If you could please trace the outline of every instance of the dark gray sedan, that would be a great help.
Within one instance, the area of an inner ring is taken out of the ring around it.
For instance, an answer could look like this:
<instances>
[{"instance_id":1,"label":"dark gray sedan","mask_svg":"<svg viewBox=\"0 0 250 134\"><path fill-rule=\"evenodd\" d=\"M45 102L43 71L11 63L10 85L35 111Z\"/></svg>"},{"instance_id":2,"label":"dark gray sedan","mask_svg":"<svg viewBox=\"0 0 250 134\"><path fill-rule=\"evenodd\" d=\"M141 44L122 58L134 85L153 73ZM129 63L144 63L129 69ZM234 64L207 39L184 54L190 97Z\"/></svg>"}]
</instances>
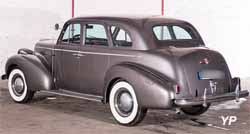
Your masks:
<instances>
[{"instance_id":1,"label":"dark gray sedan","mask_svg":"<svg viewBox=\"0 0 250 134\"><path fill-rule=\"evenodd\" d=\"M101 102L110 104L110 108L113 115L117 122L123 125L134 125L142 121L148 109L179 109L185 113L191 115L199 115L205 112L209 107L211 103L236 99L248 96L247 90L241 90L239 78L232 78L229 69L223 56L218 52L207 48L197 30L189 23L184 21L159 17L117 17L84 17L74 18L66 22L58 39L54 44L52 40L42 40L36 44L34 51L27 49L19 49L18 54L9 58L6 64L6 74L2 76L2 79L9 79L8 85L10 94L14 101L20 103L25 103L31 100L35 92L38 91Z\"/></svg>"}]
</instances>

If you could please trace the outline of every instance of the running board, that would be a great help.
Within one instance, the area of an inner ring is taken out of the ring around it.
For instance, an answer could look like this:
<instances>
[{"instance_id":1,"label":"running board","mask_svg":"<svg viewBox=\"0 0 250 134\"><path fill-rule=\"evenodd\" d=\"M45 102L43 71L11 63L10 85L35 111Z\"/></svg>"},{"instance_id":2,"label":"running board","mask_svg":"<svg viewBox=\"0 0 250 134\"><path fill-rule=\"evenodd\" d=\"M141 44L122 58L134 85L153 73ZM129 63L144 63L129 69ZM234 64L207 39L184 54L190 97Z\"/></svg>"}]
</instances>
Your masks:
<instances>
[{"instance_id":1,"label":"running board","mask_svg":"<svg viewBox=\"0 0 250 134\"><path fill-rule=\"evenodd\" d=\"M103 97L101 96L92 95L88 94L81 93L69 91L68 90L64 90L60 89L61 90L42 90L39 92L45 93L52 94L56 95L69 97L81 99L93 101L99 102L103 102Z\"/></svg>"}]
</instances>

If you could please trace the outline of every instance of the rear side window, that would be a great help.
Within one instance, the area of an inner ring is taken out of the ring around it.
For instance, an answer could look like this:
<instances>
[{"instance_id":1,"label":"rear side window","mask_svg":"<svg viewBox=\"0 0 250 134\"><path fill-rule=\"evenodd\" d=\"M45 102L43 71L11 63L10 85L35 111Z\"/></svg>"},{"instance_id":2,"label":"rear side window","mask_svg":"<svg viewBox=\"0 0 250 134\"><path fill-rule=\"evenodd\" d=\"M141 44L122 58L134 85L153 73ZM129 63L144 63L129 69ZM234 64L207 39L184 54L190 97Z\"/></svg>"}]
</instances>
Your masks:
<instances>
[{"instance_id":1,"label":"rear side window","mask_svg":"<svg viewBox=\"0 0 250 134\"><path fill-rule=\"evenodd\" d=\"M81 25L79 24L70 24L70 26L69 24L63 34L62 40L61 41L65 43L67 43L80 44L81 34Z\"/></svg>"},{"instance_id":2,"label":"rear side window","mask_svg":"<svg viewBox=\"0 0 250 134\"><path fill-rule=\"evenodd\" d=\"M106 31L104 26L100 24L87 24L86 26L86 30L85 34L86 32L85 43L87 45L95 45L108 46L108 41Z\"/></svg>"},{"instance_id":3,"label":"rear side window","mask_svg":"<svg viewBox=\"0 0 250 134\"><path fill-rule=\"evenodd\" d=\"M111 26L111 30L112 38L114 46L119 47L132 47L132 41L130 35L123 29L119 27L115 26Z\"/></svg>"}]
</instances>

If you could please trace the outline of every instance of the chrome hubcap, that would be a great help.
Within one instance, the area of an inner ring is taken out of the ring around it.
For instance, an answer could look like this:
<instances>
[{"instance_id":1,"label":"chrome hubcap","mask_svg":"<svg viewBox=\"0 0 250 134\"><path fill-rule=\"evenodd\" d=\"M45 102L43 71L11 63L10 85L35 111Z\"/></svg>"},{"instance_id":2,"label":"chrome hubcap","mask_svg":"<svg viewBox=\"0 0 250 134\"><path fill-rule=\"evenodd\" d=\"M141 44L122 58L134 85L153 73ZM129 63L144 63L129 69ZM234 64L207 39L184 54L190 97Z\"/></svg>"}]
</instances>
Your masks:
<instances>
[{"instance_id":1,"label":"chrome hubcap","mask_svg":"<svg viewBox=\"0 0 250 134\"><path fill-rule=\"evenodd\" d=\"M129 93L125 92L126 93L122 93L120 97L120 101L119 105L118 105L120 109L125 110L123 111L128 112L132 109L132 105L133 103L132 98Z\"/></svg>"},{"instance_id":2,"label":"chrome hubcap","mask_svg":"<svg viewBox=\"0 0 250 134\"><path fill-rule=\"evenodd\" d=\"M16 75L12 81L12 88L15 94L18 96L22 95L23 92L25 87L24 82L22 78L23 77L17 76Z\"/></svg>"},{"instance_id":3,"label":"chrome hubcap","mask_svg":"<svg viewBox=\"0 0 250 134\"><path fill-rule=\"evenodd\" d=\"M121 116L125 117L129 116L132 111L133 107L134 103L133 105L133 100L131 94L126 90L128 89L123 89L123 88L121 89L116 93L115 98L115 106L117 111Z\"/></svg>"}]
</instances>

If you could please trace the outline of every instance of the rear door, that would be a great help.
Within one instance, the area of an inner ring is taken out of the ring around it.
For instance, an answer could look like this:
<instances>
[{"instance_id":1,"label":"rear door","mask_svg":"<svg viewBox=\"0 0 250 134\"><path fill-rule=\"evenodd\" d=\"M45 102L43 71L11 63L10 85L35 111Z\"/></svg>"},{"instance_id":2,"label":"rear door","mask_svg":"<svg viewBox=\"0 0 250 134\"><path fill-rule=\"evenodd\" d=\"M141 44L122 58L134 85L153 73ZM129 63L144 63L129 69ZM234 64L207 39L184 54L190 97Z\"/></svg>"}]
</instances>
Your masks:
<instances>
[{"instance_id":1,"label":"rear door","mask_svg":"<svg viewBox=\"0 0 250 134\"><path fill-rule=\"evenodd\" d=\"M62 89L73 90L71 91L76 91L80 88L79 81L80 76L79 73L80 62L79 51L80 45L82 41L82 32L81 24L76 22L77 23L72 23L65 26L59 38L58 43L55 47L55 70L55 74L57 86Z\"/></svg>"},{"instance_id":2,"label":"rear door","mask_svg":"<svg viewBox=\"0 0 250 134\"><path fill-rule=\"evenodd\" d=\"M109 63L109 58L111 54L110 51L110 41L108 37L107 30L104 23L88 22L90 23L85 23L84 28L84 32L83 30L84 37L82 46L80 48L80 52L82 55L80 59L80 89L79 91L84 93L97 95L101 96L103 92L104 84L104 80L105 74L107 71Z\"/></svg>"}]
</instances>

